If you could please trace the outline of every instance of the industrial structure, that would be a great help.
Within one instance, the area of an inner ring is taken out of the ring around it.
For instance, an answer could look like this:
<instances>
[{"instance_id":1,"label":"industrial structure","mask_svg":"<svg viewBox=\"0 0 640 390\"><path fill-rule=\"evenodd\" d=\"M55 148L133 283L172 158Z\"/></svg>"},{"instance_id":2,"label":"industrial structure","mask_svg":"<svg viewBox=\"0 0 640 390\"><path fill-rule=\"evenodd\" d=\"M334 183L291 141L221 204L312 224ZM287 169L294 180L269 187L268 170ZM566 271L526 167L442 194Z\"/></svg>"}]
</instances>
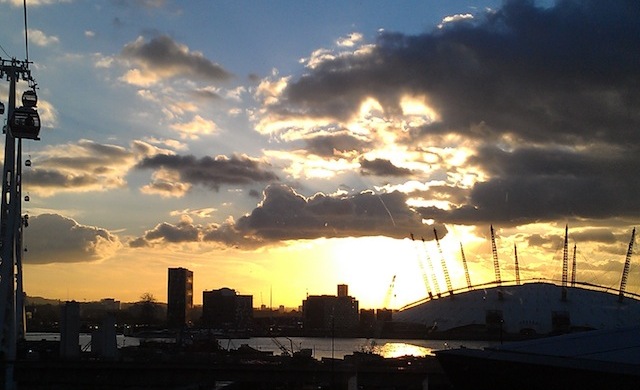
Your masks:
<instances>
[{"instance_id":1,"label":"industrial structure","mask_svg":"<svg viewBox=\"0 0 640 390\"><path fill-rule=\"evenodd\" d=\"M494 230L492 225L490 231L495 281L473 286L470 282L469 273L462 248L461 253L468 287L449 291L449 299L443 299L439 291L402 308L393 315L394 322L413 325L412 329L422 329L428 337L457 337L496 338L508 335L522 337L563 333L579 330L620 328L640 323L640 296L626 292L626 287L635 238L635 228L632 232L621 277L620 286L618 290L576 281L576 264L574 247L571 280L569 285L569 266L568 225L565 229L562 264L562 279L558 281L539 279L521 280L516 247L514 245L515 269L515 280L502 280Z\"/></svg>"},{"instance_id":2,"label":"industrial structure","mask_svg":"<svg viewBox=\"0 0 640 390\"><path fill-rule=\"evenodd\" d=\"M0 59L0 78L5 78L9 83L8 104L6 108L7 120L3 130L5 137L5 146L3 170L0 239L0 353L3 357L4 369L4 384L6 389L14 388L13 369L13 361L15 361L18 341L25 338L25 321L23 279L22 275L23 231L28 225L28 216L22 213L22 139L38 140L41 126L40 118L36 109L38 101L36 91L37 84L30 73L28 55L25 61ZM18 81L26 82L27 86L22 95L22 106L16 107L16 90ZM0 101L0 115L5 114L5 105ZM27 159L24 166L30 166L31 162Z\"/></svg>"}]
</instances>

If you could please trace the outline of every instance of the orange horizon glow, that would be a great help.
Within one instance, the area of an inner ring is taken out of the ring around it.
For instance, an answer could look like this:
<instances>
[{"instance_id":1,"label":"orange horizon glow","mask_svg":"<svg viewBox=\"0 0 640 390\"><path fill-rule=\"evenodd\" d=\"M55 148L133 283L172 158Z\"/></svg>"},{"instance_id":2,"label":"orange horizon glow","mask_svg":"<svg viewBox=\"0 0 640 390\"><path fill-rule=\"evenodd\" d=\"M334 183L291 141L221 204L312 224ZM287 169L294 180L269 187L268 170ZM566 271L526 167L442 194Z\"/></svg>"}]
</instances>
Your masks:
<instances>
[{"instance_id":1,"label":"orange horizon glow","mask_svg":"<svg viewBox=\"0 0 640 390\"><path fill-rule=\"evenodd\" d=\"M361 309L378 309L384 305L394 274L395 280L389 303L390 308L397 309L427 296L422 269L426 272L433 294L432 273L425 263L425 253L429 254L441 293L446 293L447 287L441 263L444 256L453 289L467 288L459 244L463 243L471 280L474 285L495 281L490 243L487 237L477 236L474 228L449 226L449 234L440 239L442 257L430 236L426 242L378 237L302 240L288 243L284 246L264 248L256 252L244 252L237 250L186 254L152 250L125 251L113 259L79 264L25 265L24 278L27 295L63 300L90 301L111 298L124 302L137 302L143 293L151 293L160 302L166 302L167 268L182 267L194 271L194 304L202 304L202 292L227 287L240 294L253 296L254 306L298 308L307 295L336 295L338 283L349 285L349 294L357 299ZM521 279L541 278L560 279L562 254L555 248L530 248L520 241L518 249ZM515 280L513 249L512 233L506 231L497 240L502 280ZM617 288L621 271L613 270L598 274L590 273L585 259L580 259L579 279L599 277L605 284ZM632 274L636 271L633 267L628 291L636 291L638 287ZM623 263L625 248L618 244L621 254L617 260ZM145 265L139 266L138 261L143 261Z\"/></svg>"}]
</instances>

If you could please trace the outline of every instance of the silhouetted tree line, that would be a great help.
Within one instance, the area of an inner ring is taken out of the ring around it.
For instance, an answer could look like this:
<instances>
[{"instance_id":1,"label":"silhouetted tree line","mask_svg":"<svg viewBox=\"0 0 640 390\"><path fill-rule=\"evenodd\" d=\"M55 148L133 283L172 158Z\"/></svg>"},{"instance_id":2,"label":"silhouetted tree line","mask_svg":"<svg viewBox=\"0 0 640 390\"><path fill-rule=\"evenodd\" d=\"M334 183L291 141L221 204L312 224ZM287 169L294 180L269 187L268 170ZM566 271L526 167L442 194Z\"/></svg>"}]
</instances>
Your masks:
<instances>
[{"instance_id":1,"label":"silhouetted tree line","mask_svg":"<svg viewBox=\"0 0 640 390\"><path fill-rule=\"evenodd\" d=\"M166 304L158 302L152 294L146 293L140 297L139 301L132 303L121 303L119 308L114 308L112 304L101 302L80 302L80 316L81 332L87 332L99 325L106 316L114 315L118 326L124 329L126 327L134 329L146 328L151 329L162 328L166 327ZM59 301L49 302L47 303L29 303L25 306L27 332L59 332L61 309L65 302Z\"/></svg>"}]
</instances>

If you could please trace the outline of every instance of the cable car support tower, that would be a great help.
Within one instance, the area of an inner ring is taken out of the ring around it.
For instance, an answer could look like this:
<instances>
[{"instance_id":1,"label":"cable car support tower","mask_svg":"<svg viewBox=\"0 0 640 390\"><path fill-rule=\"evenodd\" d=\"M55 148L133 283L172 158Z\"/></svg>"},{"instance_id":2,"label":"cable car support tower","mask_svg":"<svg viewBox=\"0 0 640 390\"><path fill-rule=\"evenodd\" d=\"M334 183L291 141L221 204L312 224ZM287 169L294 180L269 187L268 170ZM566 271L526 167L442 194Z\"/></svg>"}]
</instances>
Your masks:
<instances>
[{"instance_id":1,"label":"cable car support tower","mask_svg":"<svg viewBox=\"0 0 640 390\"><path fill-rule=\"evenodd\" d=\"M0 235L0 357L4 371L4 389L15 389L13 370L18 340L24 339L25 328L24 315L24 295L22 283L22 238L23 228L27 226L28 216L23 216L21 204L22 196L22 138L39 140L40 119L36 109L37 103L36 84L31 75L28 60L20 61L15 59L7 60L0 58L0 78L5 79L10 83L7 110L7 120L3 130L5 137L5 147L2 182L2 189ZM16 107L16 83L21 80L28 82L28 89L22 94L22 107ZM6 106L0 101L0 115L4 115Z\"/></svg>"}]
</instances>

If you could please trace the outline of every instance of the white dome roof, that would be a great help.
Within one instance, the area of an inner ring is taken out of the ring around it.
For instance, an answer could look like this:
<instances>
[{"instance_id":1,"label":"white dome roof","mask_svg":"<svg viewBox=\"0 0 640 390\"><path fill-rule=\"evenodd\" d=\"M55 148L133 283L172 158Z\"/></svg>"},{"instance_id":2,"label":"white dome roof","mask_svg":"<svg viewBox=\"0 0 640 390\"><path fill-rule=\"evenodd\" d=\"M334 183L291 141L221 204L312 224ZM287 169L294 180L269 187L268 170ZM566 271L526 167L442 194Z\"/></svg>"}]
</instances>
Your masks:
<instances>
[{"instance_id":1,"label":"white dome roof","mask_svg":"<svg viewBox=\"0 0 640 390\"><path fill-rule=\"evenodd\" d=\"M426 301L393 314L394 322L404 322L422 324L440 332L470 325L484 325L487 321L487 315L493 313L502 317L502 328L505 332L516 333L531 331L540 334L546 334L554 331L553 322L554 315L568 317L571 327L601 329L606 329L640 325L640 301L629 297L618 303L618 294L575 287L567 287L567 300L562 302L562 287L554 284L537 282L520 285L493 287L484 289L480 288L450 296L445 294L438 298Z\"/></svg>"}]
</instances>

